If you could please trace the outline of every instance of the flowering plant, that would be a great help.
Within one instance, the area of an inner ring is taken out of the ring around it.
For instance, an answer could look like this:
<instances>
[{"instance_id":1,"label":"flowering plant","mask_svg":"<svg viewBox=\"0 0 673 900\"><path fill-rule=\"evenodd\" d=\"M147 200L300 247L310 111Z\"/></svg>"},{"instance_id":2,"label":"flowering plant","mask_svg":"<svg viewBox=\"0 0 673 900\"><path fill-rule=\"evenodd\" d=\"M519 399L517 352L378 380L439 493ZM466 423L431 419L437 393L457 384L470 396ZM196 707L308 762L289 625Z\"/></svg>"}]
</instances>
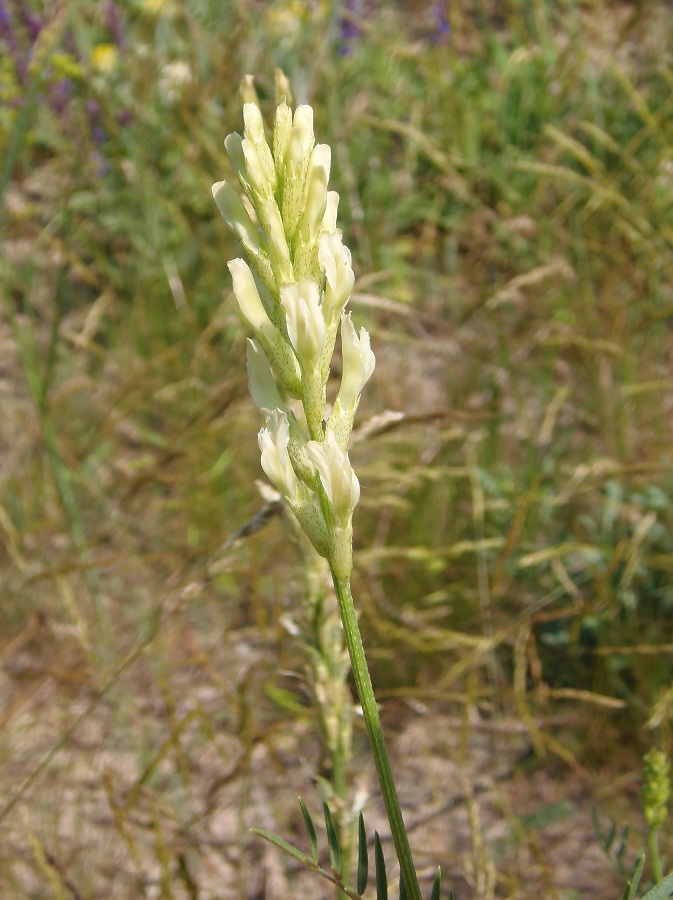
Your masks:
<instances>
[{"instance_id":1,"label":"flowering plant","mask_svg":"<svg viewBox=\"0 0 673 900\"><path fill-rule=\"evenodd\" d=\"M240 312L255 336L248 340L249 389L267 424L259 433L262 467L294 513L317 552L327 558L338 579L348 580L352 567L352 512L359 499L359 483L348 458L347 448L361 392L373 371L375 360L365 328L358 334L345 308L355 281L349 252L336 225L338 194L327 190L330 167L330 147L314 143L312 107L300 105L294 113L283 100L276 110L272 151L266 140L260 109L252 102L244 104L244 137L232 133L224 144L260 227L254 223L238 191L226 181L213 185L213 195L222 215L241 240L249 262L237 258L228 263ZM342 384L331 412L327 415L326 384L339 327L343 354Z\"/></svg>"},{"instance_id":2,"label":"flowering plant","mask_svg":"<svg viewBox=\"0 0 673 900\"><path fill-rule=\"evenodd\" d=\"M312 107L300 104L293 113L288 103L289 85L280 73L277 82L278 102L271 141L267 141L262 115L251 90L243 109L244 134L230 133L224 144L239 185L222 181L213 185L213 195L220 212L241 243L246 257L229 261L234 293L242 317L255 335L246 343L250 392L266 423L258 434L262 466L316 550L329 564L354 675L401 870L401 896L420 900L420 891L388 758L351 592L353 514L361 489L349 459L348 446L361 392L374 371L375 359L366 329L355 327L346 308L354 283L351 255L336 224L339 194L328 190L331 158L330 146L315 142ZM261 833L337 884L347 896L361 896L367 882L367 844L361 818L357 894L346 887L342 877L338 838L329 808L325 807L332 876L319 868L313 823L302 805L314 854L308 858L275 836ZM340 388L330 409L326 400L330 365L339 331L341 338L343 369ZM377 881L386 874L379 843L377 850ZM439 898L438 876L432 894Z\"/></svg>"}]
</instances>

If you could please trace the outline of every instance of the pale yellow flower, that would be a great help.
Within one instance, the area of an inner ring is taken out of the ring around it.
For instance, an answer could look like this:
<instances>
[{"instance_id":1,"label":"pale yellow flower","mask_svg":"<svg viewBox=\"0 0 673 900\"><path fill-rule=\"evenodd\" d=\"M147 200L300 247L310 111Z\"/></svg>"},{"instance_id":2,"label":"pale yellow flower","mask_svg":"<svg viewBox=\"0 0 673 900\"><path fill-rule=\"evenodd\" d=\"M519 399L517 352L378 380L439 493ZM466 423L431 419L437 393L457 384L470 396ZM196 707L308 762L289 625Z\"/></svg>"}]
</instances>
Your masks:
<instances>
[{"instance_id":1,"label":"pale yellow flower","mask_svg":"<svg viewBox=\"0 0 673 900\"><path fill-rule=\"evenodd\" d=\"M166 0L142 0L142 4L144 9L148 12L154 14L159 13L166 2Z\"/></svg>"},{"instance_id":2,"label":"pale yellow flower","mask_svg":"<svg viewBox=\"0 0 673 900\"><path fill-rule=\"evenodd\" d=\"M106 74L112 71L116 65L118 58L118 51L115 45L107 43L100 43L93 48L90 54L90 61L92 66L99 71Z\"/></svg>"}]
</instances>

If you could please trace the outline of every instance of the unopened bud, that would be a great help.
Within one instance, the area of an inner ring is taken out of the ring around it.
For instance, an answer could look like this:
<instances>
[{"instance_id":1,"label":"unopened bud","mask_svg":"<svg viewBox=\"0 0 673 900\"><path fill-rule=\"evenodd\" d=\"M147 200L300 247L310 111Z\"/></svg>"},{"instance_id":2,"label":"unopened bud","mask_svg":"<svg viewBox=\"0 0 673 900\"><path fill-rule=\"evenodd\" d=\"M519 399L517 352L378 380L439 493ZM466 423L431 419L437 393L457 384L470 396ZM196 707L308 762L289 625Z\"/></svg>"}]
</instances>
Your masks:
<instances>
[{"instance_id":1,"label":"unopened bud","mask_svg":"<svg viewBox=\"0 0 673 900\"><path fill-rule=\"evenodd\" d=\"M273 153L276 170L279 177L282 174L284 165L286 152L292 128L292 113L289 106L283 102L277 107L275 117L273 137Z\"/></svg>"},{"instance_id":2,"label":"unopened bud","mask_svg":"<svg viewBox=\"0 0 673 900\"><path fill-rule=\"evenodd\" d=\"M305 243L312 243L316 241L320 231L326 207L327 197L327 173L322 166L316 166L308 173L306 188L306 195L303 214L299 226L299 237Z\"/></svg>"},{"instance_id":3,"label":"unopened bud","mask_svg":"<svg viewBox=\"0 0 673 900\"><path fill-rule=\"evenodd\" d=\"M242 147L249 184L257 194L261 200L267 200L271 198L273 194L273 186L270 182L266 171L259 154L257 147L248 138L244 138L242 142Z\"/></svg>"},{"instance_id":4,"label":"unopened bud","mask_svg":"<svg viewBox=\"0 0 673 900\"><path fill-rule=\"evenodd\" d=\"M328 191L325 213L323 219L321 230L330 233L336 232L337 215L339 200L339 194L335 191Z\"/></svg>"},{"instance_id":5,"label":"unopened bud","mask_svg":"<svg viewBox=\"0 0 673 900\"><path fill-rule=\"evenodd\" d=\"M308 369L316 365L322 353L326 337L326 327L321 307L318 287L312 280L306 279L298 283L285 284L281 288L281 303L286 313L288 335L303 369Z\"/></svg>"},{"instance_id":6,"label":"unopened bud","mask_svg":"<svg viewBox=\"0 0 673 900\"><path fill-rule=\"evenodd\" d=\"M235 132L228 135L224 142L225 148L234 172L238 175L243 177L247 182L247 176L245 160L242 147L242 143L243 139L240 134Z\"/></svg>"},{"instance_id":7,"label":"unopened bud","mask_svg":"<svg viewBox=\"0 0 673 900\"><path fill-rule=\"evenodd\" d=\"M298 481L291 464L288 452L289 436L289 426L286 414L278 409L274 409L267 418L266 425L258 434L258 441L261 454L261 461L262 467L267 476L285 498L292 502L296 502L298 495Z\"/></svg>"},{"instance_id":8,"label":"unopened bud","mask_svg":"<svg viewBox=\"0 0 673 900\"><path fill-rule=\"evenodd\" d=\"M323 487L332 507L338 524L342 527L346 526L360 497L360 485L350 463L348 454L339 447L332 432L328 431L325 441L309 441L305 448L310 460L318 472Z\"/></svg>"},{"instance_id":9,"label":"unopened bud","mask_svg":"<svg viewBox=\"0 0 673 900\"><path fill-rule=\"evenodd\" d=\"M344 406L356 407L363 388L373 373L375 365L375 357L370 345L370 338L368 332L362 327L358 336L351 319L351 313L342 315L341 326L343 366L342 380L339 395Z\"/></svg>"},{"instance_id":10,"label":"unopened bud","mask_svg":"<svg viewBox=\"0 0 673 900\"><path fill-rule=\"evenodd\" d=\"M253 103L245 103L243 112L245 127L244 131L245 137L251 141L256 150L267 180L272 192L276 190L277 176L272 154L266 139L263 120L258 106Z\"/></svg>"},{"instance_id":11,"label":"unopened bud","mask_svg":"<svg viewBox=\"0 0 673 900\"><path fill-rule=\"evenodd\" d=\"M270 199L260 211L263 218L269 246L269 257L278 285L293 281L293 270L288 246L282 219L275 200Z\"/></svg>"},{"instance_id":12,"label":"unopened bud","mask_svg":"<svg viewBox=\"0 0 673 900\"><path fill-rule=\"evenodd\" d=\"M318 253L320 265L325 273L326 280L324 306L325 319L329 322L338 319L349 297L354 284L354 275L351 265L351 253L343 244L341 235L339 231L330 234L323 232L319 238L319 249Z\"/></svg>"},{"instance_id":13,"label":"unopened bud","mask_svg":"<svg viewBox=\"0 0 673 900\"><path fill-rule=\"evenodd\" d=\"M234 259L227 264L232 276L234 293L242 315L257 336L263 336L270 341L274 341L276 330L268 316L261 299L251 271L243 259Z\"/></svg>"},{"instance_id":14,"label":"unopened bud","mask_svg":"<svg viewBox=\"0 0 673 900\"><path fill-rule=\"evenodd\" d=\"M213 185L212 190L215 201L223 217L229 226L246 246L255 250L259 250L260 246L259 234L238 192L226 180Z\"/></svg>"}]
</instances>

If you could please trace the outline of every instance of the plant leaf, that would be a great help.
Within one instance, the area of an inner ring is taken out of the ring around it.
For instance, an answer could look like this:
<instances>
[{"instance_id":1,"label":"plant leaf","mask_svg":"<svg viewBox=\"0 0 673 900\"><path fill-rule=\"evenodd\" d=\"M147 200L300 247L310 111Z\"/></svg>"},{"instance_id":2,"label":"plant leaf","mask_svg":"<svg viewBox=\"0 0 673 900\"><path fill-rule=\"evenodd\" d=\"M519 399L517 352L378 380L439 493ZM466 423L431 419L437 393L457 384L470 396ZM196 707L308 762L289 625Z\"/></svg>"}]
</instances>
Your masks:
<instances>
[{"instance_id":1,"label":"plant leaf","mask_svg":"<svg viewBox=\"0 0 673 900\"><path fill-rule=\"evenodd\" d=\"M403 879L400 873L399 886L399 900L407 900L407 894Z\"/></svg>"},{"instance_id":2,"label":"plant leaf","mask_svg":"<svg viewBox=\"0 0 673 900\"><path fill-rule=\"evenodd\" d=\"M258 828L252 828L251 831L273 844L303 864L306 864L312 867L314 864L312 859L289 843L276 835Z\"/></svg>"},{"instance_id":3,"label":"plant leaf","mask_svg":"<svg viewBox=\"0 0 673 900\"><path fill-rule=\"evenodd\" d=\"M378 832L375 832L375 857L376 879L376 900L388 900L388 890L387 877L384 857L380 839Z\"/></svg>"},{"instance_id":4,"label":"plant leaf","mask_svg":"<svg viewBox=\"0 0 673 900\"><path fill-rule=\"evenodd\" d=\"M319 857L317 837L314 825L310 814L302 798L300 796L299 801L304 821L308 834L313 860L317 865Z\"/></svg>"},{"instance_id":5,"label":"plant leaf","mask_svg":"<svg viewBox=\"0 0 673 900\"><path fill-rule=\"evenodd\" d=\"M673 872L661 882L644 895L642 900L669 900L669 898L673 898Z\"/></svg>"},{"instance_id":6,"label":"plant leaf","mask_svg":"<svg viewBox=\"0 0 673 900\"><path fill-rule=\"evenodd\" d=\"M440 900L441 884L441 872L440 868L438 868L434 879L431 893L430 900Z\"/></svg>"},{"instance_id":7,"label":"plant leaf","mask_svg":"<svg viewBox=\"0 0 673 900\"><path fill-rule=\"evenodd\" d=\"M360 811L358 826L358 857L357 880L357 892L361 895L365 893L368 879L368 852L366 834L363 815Z\"/></svg>"},{"instance_id":8,"label":"plant leaf","mask_svg":"<svg viewBox=\"0 0 673 900\"><path fill-rule=\"evenodd\" d=\"M642 856L637 859L631 874L631 879L626 886L621 900L634 900L643 870L645 861L644 853Z\"/></svg>"},{"instance_id":9,"label":"plant leaf","mask_svg":"<svg viewBox=\"0 0 673 900\"><path fill-rule=\"evenodd\" d=\"M341 871L342 865L341 850L337 832L332 815L326 803L323 803L323 808L326 826L331 869L337 879L341 879Z\"/></svg>"}]
</instances>

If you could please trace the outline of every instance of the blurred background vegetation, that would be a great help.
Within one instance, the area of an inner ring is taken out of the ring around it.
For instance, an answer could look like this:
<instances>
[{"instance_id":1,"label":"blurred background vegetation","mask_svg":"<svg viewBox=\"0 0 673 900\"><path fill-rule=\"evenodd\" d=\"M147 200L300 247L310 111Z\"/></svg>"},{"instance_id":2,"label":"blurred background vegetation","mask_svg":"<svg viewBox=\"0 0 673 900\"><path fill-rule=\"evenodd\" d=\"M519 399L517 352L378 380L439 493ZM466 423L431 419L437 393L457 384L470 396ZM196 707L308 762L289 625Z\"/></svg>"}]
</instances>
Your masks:
<instances>
[{"instance_id":1,"label":"blurred background vegetation","mask_svg":"<svg viewBox=\"0 0 673 900\"><path fill-rule=\"evenodd\" d=\"M378 366L360 407L360 430L351 457L364 489L357 513L355 590L375 683L396 727L413 715L510 724L527 735L537 764L595 779L601 771L637 802L640 757L655 742L670 751L673 710L673 20L669 3L523 0L422 3L166 0L39 2L0 0L0 614L2 802L18 801L4 816L0 871L3 896L105 896L106 865L130 880L117 896L278 897L269 886L245 894L241 866L251 842L242 797L227 801L241 815L229 847L206 850L238 873L209 893L195 858L207 852L189 830L197 818L225 806L222 790L252 771L261 744L279 780L296 753L283 743L294 728L309 743L311 712L302 684L304 659L285 628L302 598L302 565L279 516L260 517L258 415L246 393L244 328L235 316L226 261L240 252L211 201L210 184L231 174L222 139L242 127L239 83L250 72L270 123L276 65L289 75L297 101L314 105L316 138L333 146L332 185L341 195L340 222L357 274L353 313L371 332ZM526 896L526 878L503 861L488 896ZM108 861L88 842L87 823L107 817ZM23 797L16 795L48 750L59 754ZM143 828L152 847L138 850Z\"/></svg>"}]
</instances>

